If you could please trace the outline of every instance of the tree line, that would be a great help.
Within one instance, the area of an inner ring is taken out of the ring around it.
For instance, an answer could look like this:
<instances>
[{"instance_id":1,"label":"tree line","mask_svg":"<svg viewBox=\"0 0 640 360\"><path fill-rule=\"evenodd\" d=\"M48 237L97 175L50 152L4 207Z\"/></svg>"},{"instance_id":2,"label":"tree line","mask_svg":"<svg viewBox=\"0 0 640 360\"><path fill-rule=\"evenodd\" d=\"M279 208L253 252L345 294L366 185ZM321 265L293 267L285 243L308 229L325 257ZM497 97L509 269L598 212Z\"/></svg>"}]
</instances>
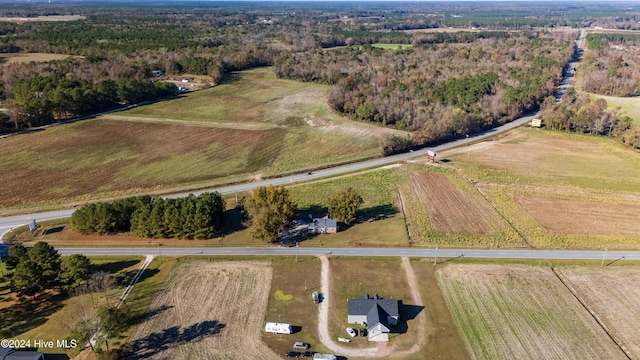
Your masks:
<instances>
[{"instance_id":1,"label":"tree line","mask_svg":"<svg viewBox=\"0 0 640 360\"><path fill-rule=\"evenodd\" d=\"M149 80L124 79L120 80L106 80L95 82L84 80L71 80L61 77L39 76L34 78L18 80L12 87L13 99L7 106L8 115L16 128L30 127L48 124L58 120L101 111L128 104L136 103L175 93L177 89L174 83L160 82L155 83Z\"/></svg>"},{"instance_id":2,"label":"tree line","mask_svg":"<svg viewBox=\"0 0 640 360\"><path fill-rule=\"evenodd\" d=\"M579 94L571 87L562 98L560 102L556 102L554 97L547 97L541 107L541 112L540 116L544 121L546 127L551 129L606 136L617 138L625 144L640 149L640 128L634 126L631 118L621 115L618 109L609 109L605 100L601 99L594 100L587 94Z\"/></svg>"},{"instance_id":3,"label":"tree line","mask_svg":"<svg viewBox=\"0 0 640 360\"><path fill-rule=\"evenodd\" d=\"M11 290L15 292L20 296L30 296L34 297L38 294L48 290L68 291L74 289L90 277L92 270L90 260L82 255L74 255L62 258L53 247L45 242L37 242L32 248L28 249L19 244L9 248L8 256L5 261Z\"/></svg>"},{"instance_id":4,"label":"tree line","mask_svg":"<svg viewBox=\"0 0 640 360\"><path fill-rule=\"evenodd\" d=\"M283 53L274 59L274 72L281 78L319 82L334 85L329 96L329 105L338 112L355 119L374 122L413 132L412 144L417 146L467 135L513 120L524 113L537 107L561 83L564 66L572 58L574 47L564 35L556 37L532 37L501 32L500 36L476 38L472 43L424 45L405 50L386 50L364 45L324 51L316 49L303 53Z\"/></svg>"},{"instance_id":5,"label":"tree line","mask_svg":"<svg viewBox=\"0 0 640 360\"><path fill-rule=\"evenodd\" d=\"M158 197L144 196L128 198L111 202L94 203L84 206L73 213L71 220L72 228L80 233L101 235L119 232L131 232L137 236L149 238L206 239L211 238L220 233L225 209L225 203L220 194L215 193L204 193L198 196L191 195L174 199L163 199Z\"/></svg>"}]
</instances>

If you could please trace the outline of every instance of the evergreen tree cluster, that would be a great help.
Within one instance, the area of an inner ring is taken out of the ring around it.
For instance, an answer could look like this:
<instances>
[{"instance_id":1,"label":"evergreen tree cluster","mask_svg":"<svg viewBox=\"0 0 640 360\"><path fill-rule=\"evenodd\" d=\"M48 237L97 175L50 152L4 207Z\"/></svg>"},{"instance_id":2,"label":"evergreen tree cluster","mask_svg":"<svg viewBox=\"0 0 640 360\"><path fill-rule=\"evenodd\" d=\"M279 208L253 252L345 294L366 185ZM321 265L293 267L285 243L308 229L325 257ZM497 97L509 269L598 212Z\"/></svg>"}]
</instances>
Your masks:
<instances>
[{"instance_id":1,"label":"evergreen tree cluster","mask_svg":"<svg viewBox=\"0 0 640 360\"><path fill-rule=\"evenodd\" d=\"M136 103L176 93L176 85L169 82L153 82L149 80L126 79L120 80L106 80L95 82L84 80L70 80L58 77L39 76L34 78L19 80L13 87L13 100L9 105L9 111L17 128L42 125L50 123L57 119L63 119L80 115L97 112L123 105Z\"/></svg>"},{"instance_id":2,"label":"evergreen tree cluster","mask_svg":"<svg viewBox=\"0 0 640 360\"><path fill-rule=\"evenodd\" d=\"M46 290L58 288L64 290L70 290L89 278L91 274L91 263L85 256L76 254L62 259L57 251L50 245L45 242L38 242L29 250L20 244L10 247L5 267L9 270L10 289L22 296L33 296Z\"/></svg>"},{"instance_id":3,"label":"evergreen tree cluster","mask_svg":"<svg viewBox=\"0 0 640 360\"><path fill-rule=\"evenodd\" d=\"M205 239L213 237L220 229L225 207L225 203L220 194L215 192L213 193L204 193L198 196L190 195L186 197L174 199L164 199L156 197L144 196L129 198L113 202L90 204L76 210L72 216L72 228L84 234L102 234L132 231L136 236L152 238Z\"/></svg>"}]
</instances>

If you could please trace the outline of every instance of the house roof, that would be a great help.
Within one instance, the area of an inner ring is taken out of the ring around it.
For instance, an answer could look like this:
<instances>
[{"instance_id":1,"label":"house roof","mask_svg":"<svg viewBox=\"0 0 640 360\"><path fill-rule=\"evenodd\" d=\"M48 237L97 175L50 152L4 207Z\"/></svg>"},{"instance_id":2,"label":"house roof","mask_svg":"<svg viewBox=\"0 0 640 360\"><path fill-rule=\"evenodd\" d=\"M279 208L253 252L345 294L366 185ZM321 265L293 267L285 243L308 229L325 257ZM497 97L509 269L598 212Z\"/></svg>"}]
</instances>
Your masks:
<instances>
[{"instance_id":1,"label":"house roof","mask_svg":"<svg viewBox=\"0 0 640 360\"><path fill-rule=\"evenodd\" d=\"M12 348L6 348L0 347L0 360L35 360L42 359L43 353L35 351L17 351Z\"/></svg>"},{"instance_id":2,"label":"house roof","mask_svg":"<svg viewBox=\"0 0 640 360\"><path fill-rule=\"evenodd\" d=\"M348 299L348 315L366 315L367 319L367 327L372 327L379 323L388 329L388 316L399 317L399 308L400 300L387 300L376 294L373 297L366 294L358 298L352 299Z\"/></svg>"},{"instance_id":3,"label":"house roof","mask_svg":"<svg viewBox=\"0 0 640 360\"><path fill-rule=\"evenodd\" d=\"M337 223L336 219L333 219L328 216L326 216L322 218L314 218L313 221L313 226L317 228L333 228L337 227Z\"/></svg>"}]
</instances>

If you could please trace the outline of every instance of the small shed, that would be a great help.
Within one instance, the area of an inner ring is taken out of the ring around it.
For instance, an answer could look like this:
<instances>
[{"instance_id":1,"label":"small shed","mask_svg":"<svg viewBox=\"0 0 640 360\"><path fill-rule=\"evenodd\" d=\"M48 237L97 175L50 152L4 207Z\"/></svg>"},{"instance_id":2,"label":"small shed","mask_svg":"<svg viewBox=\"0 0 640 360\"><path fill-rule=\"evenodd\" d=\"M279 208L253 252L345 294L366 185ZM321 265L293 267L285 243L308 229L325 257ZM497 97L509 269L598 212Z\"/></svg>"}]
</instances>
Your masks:
<instances>
[{"instance_id":1,"label":"small shed","mask_svg":"<svg viewBox=\"0 0 640 360\"><path fill-rule=\"evenodd\" d=\"M533 118L531 122L531 127L533 127L540 128L542 125L542 119L537 118Z\"/></svg>"},{"instance_id":2,"label":"small shed","mask_svg":"<svg viewBox=\"0 0 640 360\"><path fill-rule=\"evenodd\" d=\"M281 323L267 322L265 326L265 331L270 333L279 334L291 334L292 332L292 328L290 324Z\"/></svg>"}]
</instances>

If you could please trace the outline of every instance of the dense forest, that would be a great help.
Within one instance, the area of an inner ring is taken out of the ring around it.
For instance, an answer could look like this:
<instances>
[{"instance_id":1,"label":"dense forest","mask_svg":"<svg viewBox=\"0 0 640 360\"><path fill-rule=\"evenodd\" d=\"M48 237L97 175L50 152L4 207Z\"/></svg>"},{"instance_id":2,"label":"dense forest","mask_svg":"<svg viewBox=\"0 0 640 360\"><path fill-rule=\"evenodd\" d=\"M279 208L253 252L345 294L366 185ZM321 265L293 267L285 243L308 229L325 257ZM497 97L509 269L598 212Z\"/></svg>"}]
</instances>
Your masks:
<instances>
[{"instance_id":1,"label":"dense forest","mask_svg":"<svg viewBox=\"0 0 640 360\"><path fill-rule=\"evenodd\" d=\"M414 145L473 133L509 121L536 107L546 97L553 94L555 87L561 82L564 66L572 58L574 47L570 40L576 34L557 34L553 37L544 37L536 33L525 34L499 32L495 34L487 33L438 37L442 43L433 44L435 37L430 37L430 43L416 45L406 50L382 49L370 46L354 46L326 51L316 49L303 53L283 53L274 59L274 70L277 76L306 81L315 81L334 85L329 101L334 110L357 119L380 123L415 132Z\"/></svg>"},{"instance_id":2,"label":"dense forest","mask_svg":"<svg viewBox=\"0 0 640 360\"><path fill-rule=\"evenodd\" d=\"M73 5L5 3L0 10L0 17L29 17L45 15L82 15L81 20L62 22L0 22L0 53L39 52L71 55L66 60L3 64L0 58L0 98L6 111L0 113L0 131L11 131L172 94L176 88L151 75L156 70L167 76L188 74L208 76L212 85L220 83L229 72L261 66L272 66L279 77L330 84L334 86L329 101L334 110L356 119L379 123L414 132L411 140L393 139L388 148L398 152L403 148L465 135L506 122L539 106L561 80L562 71L574 52L572 42L580 28L588 26L631 28L638 24L635 13L613 5L511 4L508 8L499 3L337 3L315 2L305 3L197 2L189 5L146 2L133 4L78 3ZM635 76L634 61L624 58L614 78L606 60L599 61L607 74L606 83L631 95L634 91L620 80ZM422 30L461 27L472 31L452 32ZM575 30L556 31L542 30L537 26L552 27L566 26ZM603 84L596 70L588 84ZM380 43L389 44L385 50L375 46ZM406 45L400 51L395 46Z\"/></svg>"},{"instance_id":3,"label":"dense forest","mask_svg":"<svg viewBox=\"0 0 640 360\"><path fill-rule=\"evenodd\" d=\"M585 74L583 85L585 91L612 96L640 96L640 34L597 33L587 35L587 51L584 56L583 63Z\"/></svg>"}]
</instances>

